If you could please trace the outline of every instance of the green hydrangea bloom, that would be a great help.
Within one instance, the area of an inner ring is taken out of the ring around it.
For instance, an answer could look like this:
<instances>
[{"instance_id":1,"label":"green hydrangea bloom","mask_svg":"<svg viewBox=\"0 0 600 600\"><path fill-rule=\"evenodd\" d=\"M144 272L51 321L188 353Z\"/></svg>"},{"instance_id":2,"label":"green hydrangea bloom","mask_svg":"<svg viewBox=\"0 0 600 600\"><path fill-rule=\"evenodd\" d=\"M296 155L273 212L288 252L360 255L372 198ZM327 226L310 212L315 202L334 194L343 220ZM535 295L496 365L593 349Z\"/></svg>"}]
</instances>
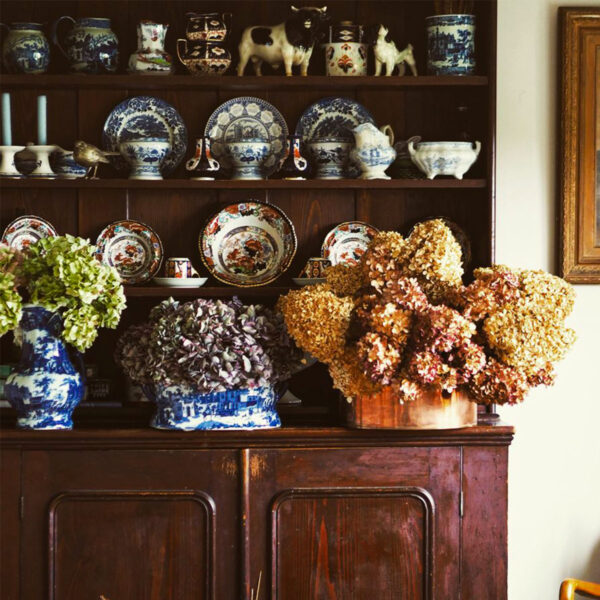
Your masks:
<instances>
[{"instance_id":1,"label":"green hydrangea bloom","mask_svg":"<svg viewBox=\"0 0 600 600\"><path fill-rule=\"evenodd\" d=\"M0 271L0 336L17 327L21 318L22 308L22 298L16 290L15 281L15 276L11 273Z\"/></svg>"}]
</instances>

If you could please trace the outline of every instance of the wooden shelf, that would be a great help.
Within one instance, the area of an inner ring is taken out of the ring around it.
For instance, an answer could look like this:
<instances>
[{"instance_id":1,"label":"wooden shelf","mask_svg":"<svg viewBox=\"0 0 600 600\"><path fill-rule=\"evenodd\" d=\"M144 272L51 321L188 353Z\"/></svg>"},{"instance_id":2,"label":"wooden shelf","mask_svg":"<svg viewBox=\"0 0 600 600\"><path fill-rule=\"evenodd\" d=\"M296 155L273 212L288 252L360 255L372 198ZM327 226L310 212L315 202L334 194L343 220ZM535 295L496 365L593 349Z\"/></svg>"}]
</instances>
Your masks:
<instances>
[{"instance_id":1,"label":"wooden shelf","mask_svg":"<svg viewBox=\"0 0 600 600\"><path fill-rule=\"evenodd\" d=\"M488 76L405 76L377 77L371 76L349 77L315 76L302 77L268 76L259 77L253 76L238 77L234 75L194 77L190 75L101 75L45 74L41 75L2 75L0 81L4 88L39 89L79 89L166 90L192 89L205 90L245 90L322 89L341 90L364 89L413 89L431 87L484 87L488 85Z\"/></svg>"},{"instance_id":2,"label":"wooden shelf","mask_svg":"<svg viewBox=\"0 0 600 600\"><path fill-rule=\"evenodd\" d=\"M13 189L92 189L205 189L209 190L230 189L255 189L266 190L289 189L299 190L306 189L326 189L330 190L341 189L434 189L487 188L487 179L468 179L458 180L453 178L419 179L363 180L358 179L340 180L306 180L302 181L272 180L253 180L241 181L237 180L197 181L186 179L168 179L157 181L151 181L120 179L72 180L41 180L22 178L24 179L0 179L0 188Z\"/></svg>"},{"instance_id":3,"label":"wooden shelf","mask_svg":"<svg viewBox=\"0 0 600 600\"><path fill-rule=\"evenodd\" d=\"M149 297L166 298L170 296L184 298L208 297L213 298L229 298L236 295L245 297L268 298L273 298L286 293L292 288L297 289L301 289L297 286L287 287L283 286L238 287L230 286L205 286L198 288L183 288L162 286L144 285L138 286L125 286L125 293L127 297Z\"/></svg>"}]
</instances>

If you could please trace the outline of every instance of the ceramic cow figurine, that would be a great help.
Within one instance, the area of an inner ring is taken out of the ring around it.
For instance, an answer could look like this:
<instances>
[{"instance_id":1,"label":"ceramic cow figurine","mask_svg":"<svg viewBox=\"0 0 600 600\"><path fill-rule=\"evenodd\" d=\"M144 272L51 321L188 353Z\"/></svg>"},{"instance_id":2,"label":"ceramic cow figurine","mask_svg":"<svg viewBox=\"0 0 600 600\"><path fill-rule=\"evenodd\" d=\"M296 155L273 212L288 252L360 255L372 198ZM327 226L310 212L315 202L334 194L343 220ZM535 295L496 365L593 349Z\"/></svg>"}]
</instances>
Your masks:
<instances>
[{"instance_id":1,"label":"ceramic cow figurine","mask_svg":"<svg viewBox=\"0 0 600 600\"><path fill-rule=\"evenodd\" d=\"M292 6L292 15L286 22L273 26L252 26L244 29L239 46L240 61L237 68L237 75L242 76L249 60L252 61L255 73L260 77L262 63L265 62L274 68L278 68L283 62L285 69L285 75L292 76L292 65L300 65L301 76L306 76L309 63L315 43L318 39L320 26L327 17L326 6L321 8L311 7L296 8Z\"/></svg>"},{"instance_id":2,"label":"ceramic cow figurine","mask_svg":"<svg viewBox=\"0 0 600 600\"><path fill-rule=\"evenodd\" d=\"M399 51L389 35L389 31L384 25L380 25L377 34L376 41L374 45L375 67L375 76L381 75L383 65L386 65L386 76L390 76L394 70L395 66L398 66L398 75L401 76L405 73L405 63L408 64L413 75L417 77L417 71L416 62L413 55L413 46L409 43L404 50Z\"/></svg>"}]
</instances>

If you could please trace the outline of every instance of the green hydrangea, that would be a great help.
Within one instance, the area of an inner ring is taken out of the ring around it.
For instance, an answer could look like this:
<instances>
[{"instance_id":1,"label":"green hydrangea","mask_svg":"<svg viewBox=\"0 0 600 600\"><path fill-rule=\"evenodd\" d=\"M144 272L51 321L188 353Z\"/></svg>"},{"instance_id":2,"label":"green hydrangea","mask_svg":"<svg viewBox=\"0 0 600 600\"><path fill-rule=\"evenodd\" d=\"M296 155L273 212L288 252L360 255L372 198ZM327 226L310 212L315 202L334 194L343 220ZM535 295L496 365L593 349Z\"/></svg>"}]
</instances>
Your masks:
<instances>
[{"instance_id":1,"label":"green hydrangea","mask_svg":"<svg viewBox=\"0 0 600 600\"><path fill-rule=\"evenodd\" d=\"M17 327L21 318L22 308L22 299L16 289L16 282L15 277L12 273L0 271L0 336Z\"/></svg>"},{"instance_id":2,"label":"green hydrangea","mask_svg":"<svg viewBox=\"0 0 600 600\"><path fill-rule=\"evenodd\" d=\"M21 275L31 302L61 313L64 323L63 339L82 351L88 349L97 337L97 331L99 327L115 328L126 305L124 292L117 272L114 268L101 264L94 256L95 249L87 240L69 235L51 238L45 238L30 247L21 269Z\"/></svg>"}]
</instances>

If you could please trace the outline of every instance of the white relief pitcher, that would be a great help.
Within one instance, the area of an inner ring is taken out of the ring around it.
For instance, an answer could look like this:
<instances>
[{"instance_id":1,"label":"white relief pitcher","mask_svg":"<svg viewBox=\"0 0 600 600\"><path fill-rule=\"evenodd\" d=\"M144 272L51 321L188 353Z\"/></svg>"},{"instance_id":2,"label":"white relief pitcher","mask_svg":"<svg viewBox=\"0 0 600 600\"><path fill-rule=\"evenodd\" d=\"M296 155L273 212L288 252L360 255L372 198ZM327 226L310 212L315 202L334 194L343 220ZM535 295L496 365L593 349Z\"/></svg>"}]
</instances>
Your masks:
<instances>
[{"instance_id":1,"label":"white relief pitcher","mask_svg":"<svg viewBox=\"0 0 600 600\"><path fill-rule=\"evenodd\" d=\"M351 152L350 158L358 164L362 172L359 179L391 179L384 173L396 158L396 152L393 147L394 139L393 131L390 125L384 125L379 129L371 123L362 123L353 129L355 140L355 147Z\"/></svg>"}]
</instances>

